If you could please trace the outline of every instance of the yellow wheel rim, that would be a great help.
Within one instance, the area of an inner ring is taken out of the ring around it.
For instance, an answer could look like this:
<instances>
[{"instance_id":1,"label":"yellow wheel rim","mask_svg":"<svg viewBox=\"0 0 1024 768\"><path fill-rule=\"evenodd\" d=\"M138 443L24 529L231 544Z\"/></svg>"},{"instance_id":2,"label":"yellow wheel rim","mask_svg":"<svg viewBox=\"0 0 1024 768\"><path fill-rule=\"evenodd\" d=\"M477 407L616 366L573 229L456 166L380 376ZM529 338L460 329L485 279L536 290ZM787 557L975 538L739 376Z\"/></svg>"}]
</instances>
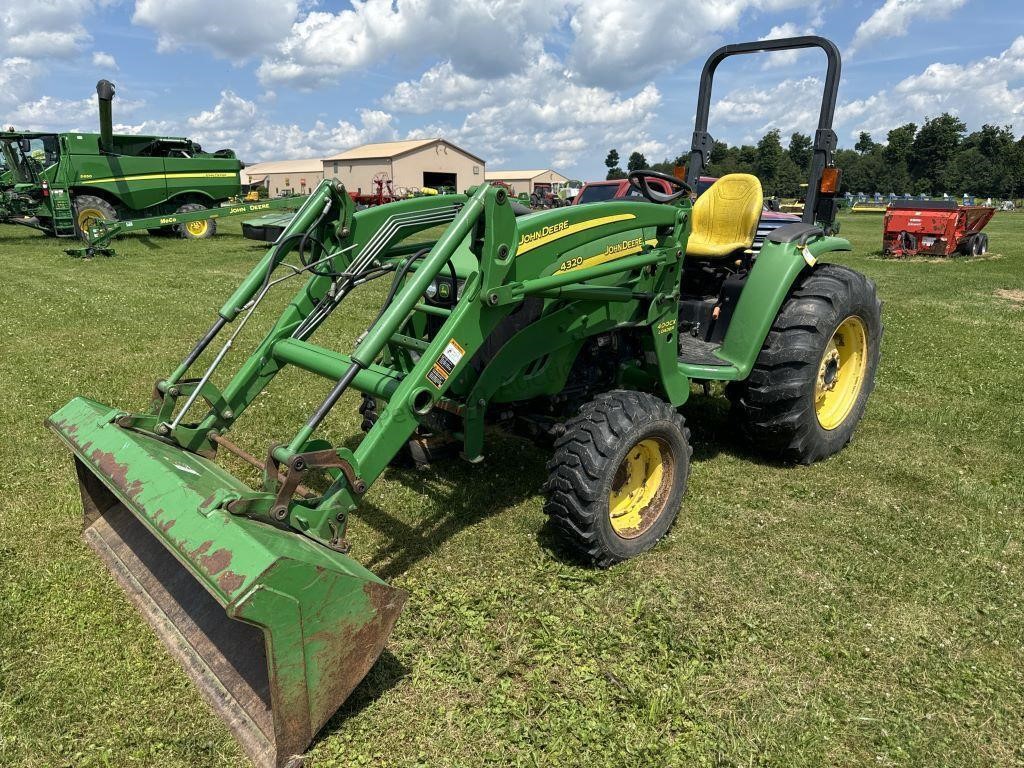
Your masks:
<instances>
[{"instance_id":1,"label":"yellow wheel rim","mask_svg":"<svg viewBox=\"0 0 1024 768\"><path fill-rule=\"evenodd\" d=\"M843 321L834 332L821 359L815 385L815 409L818 422L824 430L832 430L841 426L853 409L864 385L868 356L868 347L866 327L861 317L851 316Z\"/></svg>"},{"instance_id":2,"label":"yellow wheel rim","mask_svg":"<svg viewBox=\"0 0 1024 768\"><path fill-rule=\"evenodd\" d=\"M80 231L87 232L90 226L97 220L106 220L104 213L98 209L88 208L84 208L77 213L77 220Z\"/></svg>"},{"instance_id":3,"label":"yellow wheel rim","mask_svg":"<svg viewBox=\"0 0 1024 768\"><path fill-rule=\"evenodd\" d=\"M188 222L185 226L188 232L194 237L203 237L207 232L209 227L208 220L201 220L199 221Z\"/></svg>"},{"instance_id":4,"label":"yellow wheel rim","mask_svg":"<svg viewBox=\"0 0 1024 768\"><path fill-rule=\"evenodd\" d=\"M664 509L672 483L674 467L669 446L662 439L648 438L636 443L622 460L613 479L609 500L609 515L613 531L622 538L635 538L649 529Z\"/></svg>"}]
</instances>

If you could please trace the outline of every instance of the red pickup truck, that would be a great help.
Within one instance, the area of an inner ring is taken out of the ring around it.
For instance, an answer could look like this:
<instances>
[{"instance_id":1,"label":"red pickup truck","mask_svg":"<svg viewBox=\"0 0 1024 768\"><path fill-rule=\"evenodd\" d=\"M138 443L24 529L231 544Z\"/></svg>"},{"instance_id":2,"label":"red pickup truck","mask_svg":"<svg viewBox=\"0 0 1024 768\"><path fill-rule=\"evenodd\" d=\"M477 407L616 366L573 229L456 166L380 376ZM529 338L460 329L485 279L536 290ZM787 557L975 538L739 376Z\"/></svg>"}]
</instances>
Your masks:
<instances>
[{"instance_id":1,"label":"red pickup truck","mask_svg":"<svg viewBox=\"0 0 1024 768\"><path fill-rule=\"evenodd\" d=\"M577 205L616 199L642 199L640 192L625 179L590 182L586 183L571 203ZM763 211L752 246L753 251L758 252L768 234L779 227L801 220L799 216L788 213L773 211L766 206ZM708 189L718 178L703 176L699 180L695 191L698 196ZM665 181L652 178L647 181L653 188L668 193L674 192Z\"/></svg>"}]
</instances>

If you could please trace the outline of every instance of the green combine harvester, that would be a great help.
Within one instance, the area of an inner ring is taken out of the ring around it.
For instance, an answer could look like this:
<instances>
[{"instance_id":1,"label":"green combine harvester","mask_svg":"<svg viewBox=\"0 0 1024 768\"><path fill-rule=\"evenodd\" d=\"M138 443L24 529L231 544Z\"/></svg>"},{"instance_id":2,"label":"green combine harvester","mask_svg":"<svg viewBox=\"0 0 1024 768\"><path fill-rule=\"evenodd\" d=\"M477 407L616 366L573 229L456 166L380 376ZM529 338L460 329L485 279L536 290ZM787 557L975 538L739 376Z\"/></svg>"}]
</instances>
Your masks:
<instances>
[{"instance_id":1,"label":"green combine harvester","mask_svg":"<svg viewBox=\"0 0 1024 768\"><path fill-rule=\"evenodd\" d=\"M678 516L691 470L690 434L680 412L695 385L722 382L748 439L770 459L808 463L828 458L849 442L872 390L883 328L874 285L863 274L818 260L851 247L833 233L837 179L831 124L840 70L839 51L823 37L803 37L723 47L704 65L688 182L644 170L628 177L643 197L518 215L505 190L484 184L467 193L418 198L358 211L342 186L325 180L305 202L280 237L217 312L215 319L175 370L157 380L150 406L137 411L75 397L47 421L73 455L84 507L86 539L258 766L299 765L310 742L374 664L408 596L359 565L351 556L346 524L393 461L430 461L454 453L475 464L485 456L485 429L494 425L534 438L550 451L544 510L569 545L595 566L606 567L654 547ZM826 51L828 67L803 220L774 230L756 256L750 249L762 206L760 183L748 175L724 176L693 204L690 195L712 145L706 124L714 70L727 55L812 47ZM331 391L294 431L270 442L259 459L228 437L262 391L288 366L328 379ZM319 330L351 306L345 299L378 279L391 287L353 349L340 352L317 343ZM365 435L354 448L329 444L319 431L347 392L360 392ZM267 295L290 282L298 288L265 337L245 354L233 348L241 328L264 308ZM262 480L253 487L228 472L217 459L224 451L256 465ZM653 177L671 183L671 193L652 188Z\"/></svg>"},{"instance_id":2,"label":"green combine harvester","mask_svg":"<svg viewBox=\"0 0 1024 768\"><path fill-rule=\"evenodd\" d=\"M193 214L187 222L153 223L152 231L193 239L212 237L216 230L215 218L203 218L200 213L240 194L239 172L242 165L230 148L208 153L188 138L113 134L112 114L114 85L103 79L97 85L100 130L99 134L0 131L0 153L6 170L0 173L0 222L27 226L51 236L88 238L89 227L99 222L151 217Z\"/></svg>"}]
</instances>

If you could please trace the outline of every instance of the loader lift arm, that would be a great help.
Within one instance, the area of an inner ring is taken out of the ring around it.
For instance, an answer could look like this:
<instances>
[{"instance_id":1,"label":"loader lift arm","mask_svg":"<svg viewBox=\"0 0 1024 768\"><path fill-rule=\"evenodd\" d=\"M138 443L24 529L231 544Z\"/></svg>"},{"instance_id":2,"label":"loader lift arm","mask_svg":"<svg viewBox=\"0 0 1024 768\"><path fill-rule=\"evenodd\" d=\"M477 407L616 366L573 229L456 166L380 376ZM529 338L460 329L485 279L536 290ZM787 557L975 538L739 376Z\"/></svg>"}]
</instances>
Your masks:
<instances>
[{"instance_id":1,"label":"loader lift arm","mask_svg":"<svg viewBox=\"0 0 1024 768\"><path fill-rule=\"evenodd\" d=\"M463 413L466 448L480 447L488 398L501 387L477 391L472 361L499 323L530 297L567 306L566 338L584 337L595 329L636 328L651 355L672 362L664 371L675 400L685 399L675 358L675 334L657 330L658 322L674 325L680 265L688 226L689 200L677 206L619 202L597 211L581 208L535 214L520 228L504 190L482 185L473 194L419 198L357 212L341 184L324 181L305 202L283 234L221 307L213 324L171 374L157 382L149 410L132 414L78 397L47 420L75 456L87 515L85 537L129 592L258 765L280 767L305 746L360 680L381 650L406 596L347 558L347 517L417 427L438 411ZM260 392L289 364L333 380L333 389L295 434L268 449L260 488L253 490L213 461L219 446L252 459L224 437ZM396 280L388 301L350 354L319 347L311 338L354 289L387 274ZM388 402L355 450L332 446L314 434L348 388ZM239 332L270 290L300 276L305 280L271 329L221 388L213 376L227 362ZM424 303L435 280L457 276L459 285L449 308ZM591 249L596 231L604 237L594 256L559 262L559 254ZM238 621L262 630L245 642L216 643L240 632ZM622 250L606 245L639 231L648 241ZM410 241L439 225L446 229L433 243ZM311 492L310 473L326 473L327 489ZM197 378L189 373L204 355L213 359ZM186 594L163 589L166 580L190 586Z\"/></svg>"}]
</instances>

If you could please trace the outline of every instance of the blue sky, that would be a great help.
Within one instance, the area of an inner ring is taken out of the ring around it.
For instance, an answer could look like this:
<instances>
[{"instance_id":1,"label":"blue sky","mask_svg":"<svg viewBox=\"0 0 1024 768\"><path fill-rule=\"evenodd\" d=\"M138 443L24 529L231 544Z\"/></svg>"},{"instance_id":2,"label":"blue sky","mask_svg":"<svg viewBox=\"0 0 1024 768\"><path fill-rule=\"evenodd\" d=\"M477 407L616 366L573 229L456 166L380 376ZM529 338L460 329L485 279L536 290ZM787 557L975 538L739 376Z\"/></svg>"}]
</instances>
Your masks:
<instances>
[{"instance_id":1,"label":"blue sky","mask_svg":"<svg viewBox=\"0 0 1024 768\"><path fill-rule=\"evenodd\" d=\"M984 123L1012 124L1017 135L1024 133L1024 3L992 0L859 0L808 2L772 0L370 0L354 3L319 0L0 0L0 122L23 129L95 129L95 80L104 76L118 84L115 118L120 130L191 136L210 148L233 147L247 161L322 156L368 141L443 136L487 160L489 168L555 168L578 179L603 176L603 157L612 146L624 157L637 148L653 162L688 149L699 69L709 52L722 43L813 32L833 39L845 55L836 127L842 146L852 146L857 131L868 130L880 141L891 127L951 110L973 129ZM824 68L824 55L809 52L795 56L731 59L720 67L709 131L732 144L756 140L766 129L813 131Z\"/></svg>"}]
</instances>

